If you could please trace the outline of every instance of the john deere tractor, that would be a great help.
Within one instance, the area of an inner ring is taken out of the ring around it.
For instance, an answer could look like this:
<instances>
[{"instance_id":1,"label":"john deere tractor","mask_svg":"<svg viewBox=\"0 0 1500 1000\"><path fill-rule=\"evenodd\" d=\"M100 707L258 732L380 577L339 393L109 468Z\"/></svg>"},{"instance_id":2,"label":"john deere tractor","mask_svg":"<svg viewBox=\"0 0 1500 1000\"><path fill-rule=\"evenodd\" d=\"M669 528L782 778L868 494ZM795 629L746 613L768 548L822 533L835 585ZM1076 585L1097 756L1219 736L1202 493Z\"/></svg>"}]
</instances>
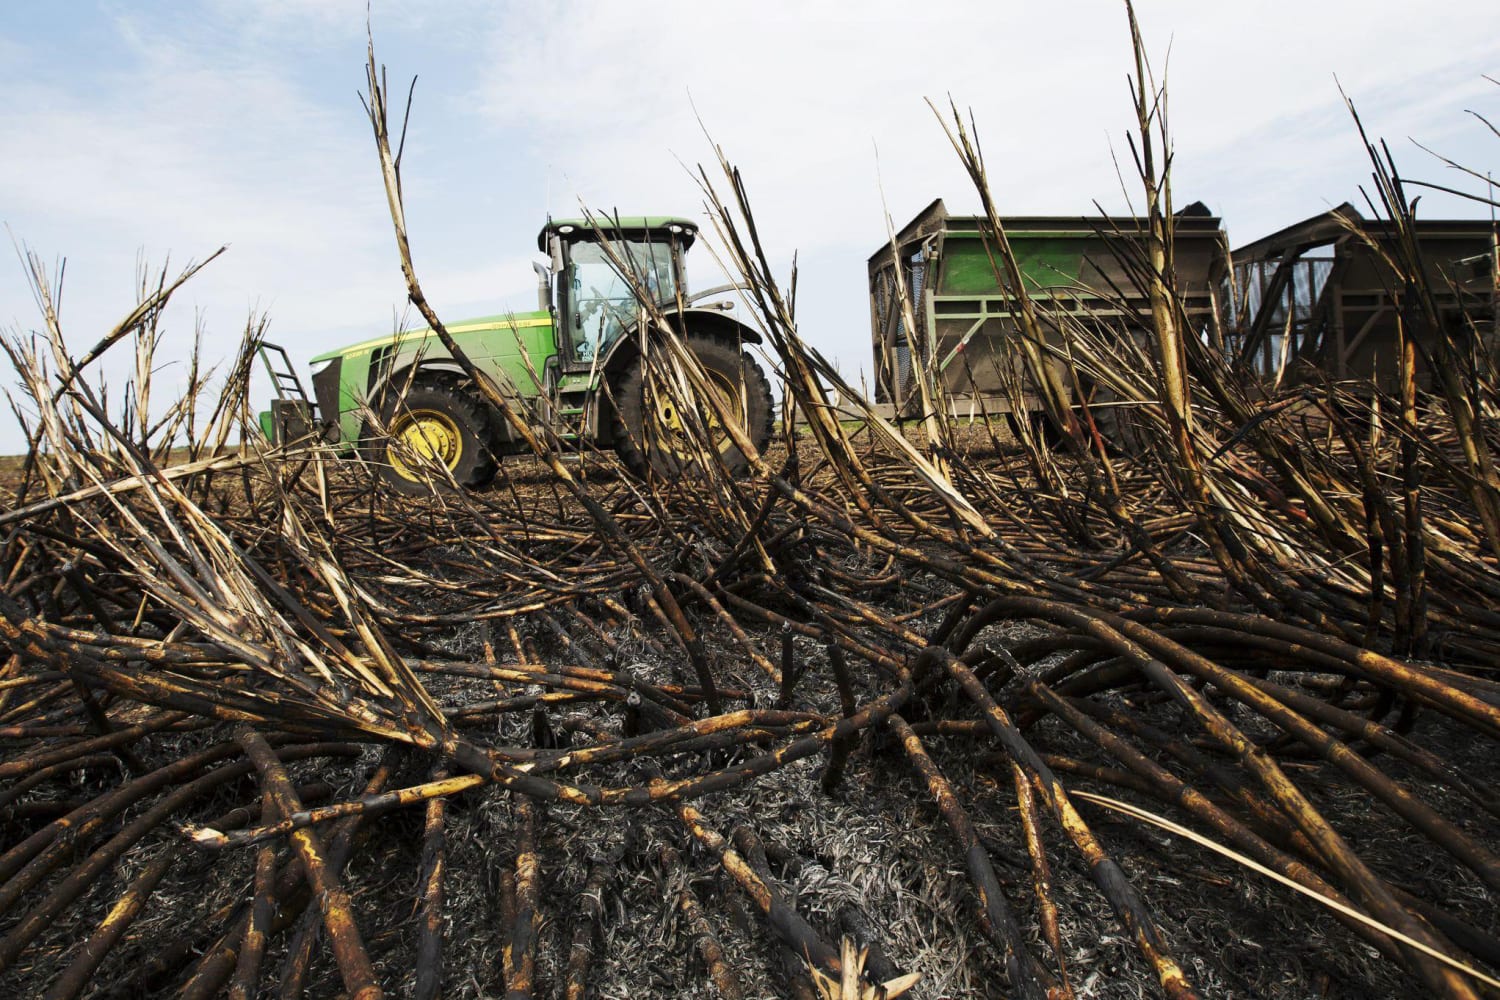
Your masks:
<instances>
[{"instance_id":1,"label":"john deere tractor","mask_svg":"<svg viewBox=\"0 0 1500 1000\"><path fill-rule=\"evenodd\" d=\"M743 471L747 459L719 423L718 408L736 416L758 449L770 438L773 404L766 376L744 347L762 341L758 331L734 318L730 285L691 296L686 289L684 259L698 232L693 222L667 217L615 217L607 220L553 220L540 232L537 243L549 262L533 264L539 278L538 311L473 319L448 325L450 334L474 365L530 404L527 410L565 441L615 449L626 468L639 477L682 475L704 456L690 441L677 394L648 390L641 344L654 334L638 296L649 295L698 358L722 407L700 406L696 426L705 428L730 471ZM483 400L459 364L430 330L415 330L361 342L314 358L310 400L282 348L266 344L261 352L278 394L269 411L261 414L262 431L276 443L319 431L349 454L363 456L397 490L415 494L426 490L432 463L441 463L461 486L480 487L494 477L500 457L526 448L509 424Z\"/></svg>"}]
</instances>

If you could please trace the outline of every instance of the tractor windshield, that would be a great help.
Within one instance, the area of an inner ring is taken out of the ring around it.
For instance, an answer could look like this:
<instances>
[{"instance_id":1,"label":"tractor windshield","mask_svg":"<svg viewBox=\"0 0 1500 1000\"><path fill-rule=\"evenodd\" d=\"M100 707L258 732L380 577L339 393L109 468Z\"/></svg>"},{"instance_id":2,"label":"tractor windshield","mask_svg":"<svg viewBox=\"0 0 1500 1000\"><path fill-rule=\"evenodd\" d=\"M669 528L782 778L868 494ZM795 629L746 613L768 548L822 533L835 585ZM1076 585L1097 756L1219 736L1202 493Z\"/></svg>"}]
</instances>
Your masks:
<instances>
[{"instance_id":1,"label":"tractor windshield","mask_svg":"<svg viewBox=\"0 0 1500 1000\"><path fill-rule=\"evenodd\" d=\"M582 242L572 244L570 258L571 305L573 313L573 350L577 361L588 361L602 354L637 318L639 310L632 282L622 275L610 258L611 251L633 271L641 290L662 304L675 300L677 294L670 241L615 240L608 249L598 243Z\"/></svg>"}]
</instances>

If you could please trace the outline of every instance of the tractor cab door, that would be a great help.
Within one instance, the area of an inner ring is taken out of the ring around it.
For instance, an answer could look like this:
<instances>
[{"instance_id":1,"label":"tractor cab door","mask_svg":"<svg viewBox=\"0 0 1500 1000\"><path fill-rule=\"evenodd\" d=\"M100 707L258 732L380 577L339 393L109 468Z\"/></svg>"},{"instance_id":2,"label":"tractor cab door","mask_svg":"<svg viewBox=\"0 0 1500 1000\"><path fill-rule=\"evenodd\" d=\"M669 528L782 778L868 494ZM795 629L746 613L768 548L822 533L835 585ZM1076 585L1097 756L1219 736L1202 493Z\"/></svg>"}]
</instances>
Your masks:
<instances>
[{"instance_id":1,"label":"tractor cab door","mask_svg":"<svg viewBox=\"0 0 1500 1000\"><path fill-rule=\"evenodd\" d=\"M660 304L676 300L677 280L673 249L675 241L669 238L649 239L643 236L613 240L608 247L593 241L572 242L563 276L559 345L563 371L590 370L626 331L636 326L640 312L636 286ZM621 271L633 272L634 282Z\"/></svg>"}]
</instances>

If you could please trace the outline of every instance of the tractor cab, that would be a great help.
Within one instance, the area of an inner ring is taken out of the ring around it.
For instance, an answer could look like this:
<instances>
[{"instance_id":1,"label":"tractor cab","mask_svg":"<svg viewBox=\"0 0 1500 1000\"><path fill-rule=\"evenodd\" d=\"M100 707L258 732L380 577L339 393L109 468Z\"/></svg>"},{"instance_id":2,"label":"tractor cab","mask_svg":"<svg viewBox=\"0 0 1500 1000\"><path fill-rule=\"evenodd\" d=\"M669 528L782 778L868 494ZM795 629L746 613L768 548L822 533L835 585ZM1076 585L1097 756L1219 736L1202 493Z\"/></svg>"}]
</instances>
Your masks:
<instances>
[{"instance_id":1,"label":"tractor cab","mask_svg":"<svg viewBox=\"0 0 1500 1000\"><path fill-rule=\"evenodd\" d=\"M652 296L658 304L670 309L686 292L683 256L694 240L698 229L691 221L667 217L600 217L550 221L538 236L539 248L550 257L550 269L537 268L542 275L541 305L551 310L555 318L559 368L564 372L594 370L601 364L624 332L636 325L639 315L636 286ZM634 281L626 277L627 268Z\"/></svg>"}]
</instances>

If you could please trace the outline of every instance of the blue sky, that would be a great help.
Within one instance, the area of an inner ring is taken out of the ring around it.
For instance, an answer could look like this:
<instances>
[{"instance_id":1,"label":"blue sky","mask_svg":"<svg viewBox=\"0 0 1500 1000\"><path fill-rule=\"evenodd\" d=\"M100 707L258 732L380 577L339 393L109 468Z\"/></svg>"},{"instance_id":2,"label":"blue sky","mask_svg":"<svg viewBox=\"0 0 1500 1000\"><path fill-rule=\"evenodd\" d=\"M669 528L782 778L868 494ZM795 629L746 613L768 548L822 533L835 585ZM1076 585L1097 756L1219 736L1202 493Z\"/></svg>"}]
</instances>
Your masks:
<instances>
[{"instance_id":1,"label":"blue sky","mask_svg":"<svg viewBox=\"0 0 1500 1000\"><path fill-rule=\"evenodd\" d=\"M864 261L885 236L880 186L898 227L935 196L962 212L976 203L924 96L973 108L1001 212L1080 214L1125 206L1112 155L1127 156L1129 46L1122 3L816 2L430 3L373 1L375 44L396 92L419 76L404 169L415 260L431 298L449 318L532 307L534 239L547 214L575 214L581 198L594 208L704 218L690 166L713 159L705 128L744 171L762 229L784 274L799 252L802 332L853 376L869 365ZM210 359L230 356L252 309L270 314L271 334L300 358L390 329L404 297L369 133L356 94L363 87L364 0L210 0L140 4L83 1L8 5L0 20L0 218L18 243L67 266L61 319L79 353L134 305L138 261L177 268L228 243L231 250L187 285L167 319L160 379L173 385L198 325ZM1357 196L1369 169L1335 86L1335 74L1410 176L1453 181L1409 136L1483 171L1497 163L1500 141L1465 110L1500 121L1500 63L1500 4L1459 0L1426 6L1418 19L1406 3L1266 0L1251 4L1141 0L1139 11L1158 72L1168 70L1179 204L1200 198L1223 217L1236 245ZM0 329L22 335L39 324L20 263L0 264ZM1426 217L1483 215L1480 206L1429 195ZM0 419L0 454L20 449L21 437L8 413ZM694 269L699 285L720 282L706 254Z\"/></svg>"}]
</instances>

